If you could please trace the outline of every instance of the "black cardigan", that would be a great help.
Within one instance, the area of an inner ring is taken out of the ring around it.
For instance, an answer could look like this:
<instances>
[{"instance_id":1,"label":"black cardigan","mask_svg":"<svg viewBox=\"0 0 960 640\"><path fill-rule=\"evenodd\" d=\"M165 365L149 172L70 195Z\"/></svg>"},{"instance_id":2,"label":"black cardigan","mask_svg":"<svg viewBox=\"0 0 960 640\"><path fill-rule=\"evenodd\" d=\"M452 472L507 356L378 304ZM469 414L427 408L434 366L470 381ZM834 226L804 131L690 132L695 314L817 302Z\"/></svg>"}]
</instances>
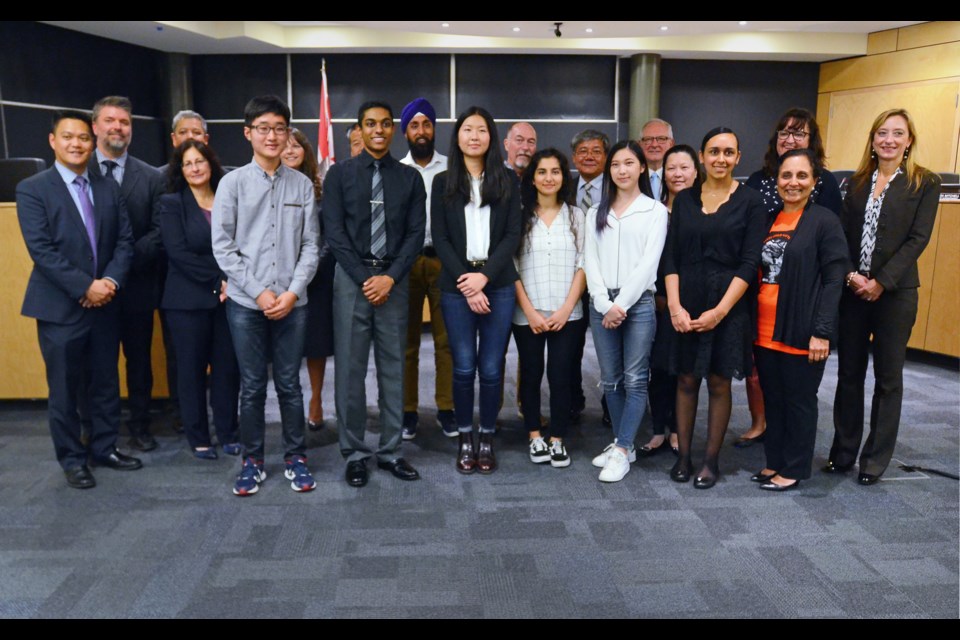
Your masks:
<instances>
[{"instance_id":1,"label":"black cardigan","mask_svg":"<svg viewBox=\"0 0 960 640\"><path fill-rule=\"evenodd\" d=\"M448 172L443 172L434 177L431 196L431 229L434 246L442 265L442 270L439 279L439 286L442 291L458 293L457 279L471 270L466 259L466 230L464 210L466 203L459 194L451 204L446 202L444 194ZM520 242L522 225L520 207L519 186L514 179L510 184L509 197L490 204L490 250L485 266L479 271L489 279L488 286L494 288L512 286L518 277L512 258Z\"/></svg>"},{"instance_id":2,"label":"black cardigan","mask_svg":"<svg viewBox=\"0 0 960 640\"><path fill-rule=\"evenodd\" d=\"M839 307L848 262L846 241L841 224L835 213L821 205L811 204L802 214L792 237L786 246L778 280L779 288L773 339L798 349L808 349L811 336L828 339L834 345ZM774 215L770 221L771 227L775 219Z\"/></svg>"}]
</instances>

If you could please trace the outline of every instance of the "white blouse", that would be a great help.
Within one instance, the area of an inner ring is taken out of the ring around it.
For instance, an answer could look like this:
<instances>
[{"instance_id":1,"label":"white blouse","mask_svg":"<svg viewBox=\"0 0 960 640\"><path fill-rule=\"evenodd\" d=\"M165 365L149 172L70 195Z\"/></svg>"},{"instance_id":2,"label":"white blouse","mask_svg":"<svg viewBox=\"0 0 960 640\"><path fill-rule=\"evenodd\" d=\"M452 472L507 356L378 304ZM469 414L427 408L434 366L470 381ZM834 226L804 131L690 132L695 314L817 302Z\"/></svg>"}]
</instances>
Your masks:
<instances>
[{"instance_id":1,"label":"white blouse","mask_svg":"<svg viewBox=\"0 0 960 640\"><path fill-rule=\"evenodd\" d=\"M490 242L490 209L489 205L480 206L483 176L477 178L470 176L471 190L471 201L464 206L466 237L466 259L470 261L479 260L484 260L488 258Z\"/></svg>"},{"instance_id":2,"label":"white blouse","mask_svg":"<svg viewBox=\"0 0 960 640\"><path fill-rule=\"evenodd\" d=\"M584 256L584 267L588 288L594 308L603 316L615 304L625 311L634 305L646 291L654 291L658 265L665 242L668 222L668 212L663 204L641 194L618 219L612 208L607 217L607 227L599 237L596 229L597 207L592 207L587 215L586 224L587 229ZM607 289L621 289L614 301L609 300Z\"/></svg>"},{"instance_id":3,"label":"white blouse","mask_svg":"<svg viewBox=\"0 0 960 640\"><path fill-rule=\"evenodd\" d=\"M514 261L526 294L534 308L546 317L561 307L568 297L576 272L583 267L583 251L585 228L585 216L579 208L563 204L552 224L548 226L537 217L529 232L521 242L519 255ZM529 322L518 303L515 309L513 323L528 326ZM573 321L582 318L582 306L577 303L568 320Z\"/></svg>"}]
</instances>

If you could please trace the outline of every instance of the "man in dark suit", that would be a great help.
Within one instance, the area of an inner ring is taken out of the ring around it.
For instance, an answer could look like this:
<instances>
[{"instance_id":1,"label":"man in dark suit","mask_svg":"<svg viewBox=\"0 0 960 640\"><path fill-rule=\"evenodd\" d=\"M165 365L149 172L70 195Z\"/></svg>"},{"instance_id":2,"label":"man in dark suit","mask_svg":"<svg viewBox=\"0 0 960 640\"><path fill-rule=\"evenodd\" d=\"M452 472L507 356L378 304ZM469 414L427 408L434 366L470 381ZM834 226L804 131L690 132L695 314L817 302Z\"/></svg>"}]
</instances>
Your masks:
<instances>
[{"instance_id":1,"label":"man in dark suit","mask_svg":"<svg viewBox=\"0 0 960 640\"><path fill-rule=\"evenodd\" d=\"M366 428L366 396L363 385L372 341L374 348L379 391L380 443L376 453L378 466L403 480L418 480L419 473L401 457L403 397L403 375L408 313L409 271L423 246L426 220L426 191L418 171L395 160L388 152L394 131L392 109L383 102L366 102L358 111L364 150L359 155L332 167L326 177L323 212L327 241L337 261L334 282L334 323L336 370L335 401L341 453L347 461L346 480L353 487L367 484L366 460L374 454L363 442Z\"/></svg>"},{"instance_id":2,"label":"man in dark suit","mask_svg":"<svg viewBox=\"0 0 960 640\"><path fill-rule=\"evenodd\" d=\"M129 445L142 451L152 450L158 445L149 430L149 408L153 383L151 357L154 311L158 307L161 290L160 269L161 242L159 227L159 198L164 193L163 177L157 170L127 153L132 137L132 105L129 99L121 96L109 96L97 101L93 108L93 131L96 136L96 152L90 163L91 170L117 182L126 205L134 240L134 252L127 284L118 298L121 322L120 339L126 361L130 436Z\"/></svg>"},{"instance_id":3,"label":"man in dark suit","mask_svg":"<svg viewBox=\"0 0 960 640\"><path fill-rule=\"evenodd\" d=\"M71 487L90 488L96 484L87 466L88 453L97 464L123 470L139 469L140 460L121 454L115 447L120 418L118 369L119 308L114 298L126 277L133 254L133 238L118 186L87 169L94 145L90 118L82 112L66 111L56 113L48 140L57 158L54 167L19 183L16 194L18 219L27 249L34 263L22 307L22 314L37 319L40 348L45 362L49 394L49 426L56 454ZM89 449L81 443L77 401L81 395L87 400L90 420Z\"/></svg>"}]
</instances>

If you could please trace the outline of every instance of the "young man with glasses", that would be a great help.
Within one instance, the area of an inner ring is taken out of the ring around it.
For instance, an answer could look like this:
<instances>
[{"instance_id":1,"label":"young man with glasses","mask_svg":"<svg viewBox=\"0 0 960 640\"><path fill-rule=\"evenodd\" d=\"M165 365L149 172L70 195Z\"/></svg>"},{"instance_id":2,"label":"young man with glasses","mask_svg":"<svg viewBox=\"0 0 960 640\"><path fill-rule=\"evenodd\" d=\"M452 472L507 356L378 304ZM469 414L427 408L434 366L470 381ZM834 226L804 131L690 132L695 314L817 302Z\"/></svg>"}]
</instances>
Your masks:
<instances>
[{"instance_id":1,"label":"young man with glasses","mask_svg":"<svg viewBox=\"0 0 960 640\"><path fill-rule=\"evenodd\" d=\"M229 173L219 183L212 215L212 245L215 258L228 279L227 316L241 373L240 436L244 450L242 468L233 489L234 494L242 496L254 494L266 476L263 470L267 363L272 362L273 377L280 407L285 466L284 474L296 492L312 491L317 486L306 465L303 400L299 374L306 328L306 288L317 270L319 223L314 207L314 186L307 176L280 163L289 133L290 110L280 98L270 95L253 98L245 107L244 136L252 143L253 161Z\"/></svg>"}]
</instances>

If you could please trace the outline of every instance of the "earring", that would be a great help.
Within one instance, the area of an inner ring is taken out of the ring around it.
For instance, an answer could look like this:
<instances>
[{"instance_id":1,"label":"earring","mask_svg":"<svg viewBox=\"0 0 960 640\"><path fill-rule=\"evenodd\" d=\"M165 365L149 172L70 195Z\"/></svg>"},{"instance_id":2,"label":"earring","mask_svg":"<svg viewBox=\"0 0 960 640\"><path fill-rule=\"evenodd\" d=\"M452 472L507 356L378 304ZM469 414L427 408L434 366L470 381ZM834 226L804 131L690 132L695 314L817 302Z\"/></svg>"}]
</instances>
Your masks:
<instances>
[{"instance_id":1,"label":"earring","mask_svg":"<svg viewBox=\"0 0 960 640\"><path fill-rule=\"evenodd\" d=\"M876 161L878 157L875 149L872 149L871 152L871 160Z\"/></svg>"},{"instance_id":2,"label":"earring","mask_svg":"<svg viewBox=\"0 0 960 640\"><path fill-rule=\"evenodd\" d=\"M903 160L906 161L909 155L910 149L909 145L908 147L905 148L905 149L903 157Z\"/></svg>"}]
</instances>

